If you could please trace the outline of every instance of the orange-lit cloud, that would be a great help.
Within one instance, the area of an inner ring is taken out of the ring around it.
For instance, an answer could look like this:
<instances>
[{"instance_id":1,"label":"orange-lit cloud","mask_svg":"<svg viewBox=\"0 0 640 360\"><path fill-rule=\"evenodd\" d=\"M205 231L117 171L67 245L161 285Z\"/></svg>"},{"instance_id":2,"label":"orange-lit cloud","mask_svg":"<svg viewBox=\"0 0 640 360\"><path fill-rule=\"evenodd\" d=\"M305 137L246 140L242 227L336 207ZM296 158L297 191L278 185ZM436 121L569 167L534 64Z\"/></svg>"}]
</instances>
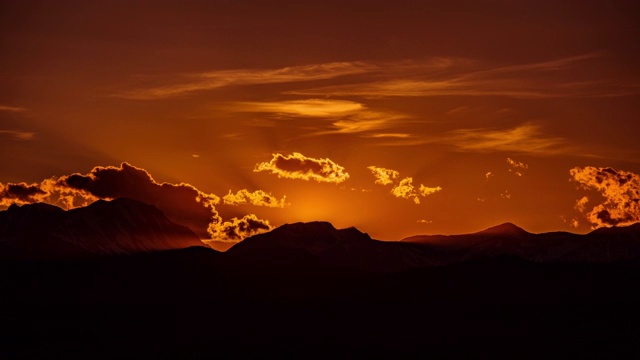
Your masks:
<instances>
[{"instance_id":1,"label":"orange-lit cloud","mask_svg":"<svg viewBox=\"0 0 640 360\"><path fill-rule=\"evenodd\" d=\"M297 117L310 117L331 119L331 125L329 129L321 129L308 135L320 135L340 133L361 133L388 128L397 124L399 120L407 117L404 115L387 111L371 110L361 103L344 100L310 99L296 100L269 102L243 102L232 105L231 110L250 112L274 113L279 115Z\"/></svg>"},{"instance_id":2,"label":"orange-lit cloud","mask_svg":"<svg viewBox=\"0 0 640 360\"><path fill-rule=\"evenodd\" d=\"M399 176L399 172L394 170L373 166L367 167L373 174L376 178L375 182L376 184L387 185L392 184L397 177Z\"/></svg>"},{"instance_id":3,"label":"orange-lit cloud","mask_svg":"<svg viewBox=\"0 0 640 360\"><path fill-rule=\"evenodd\" d=\"M290 115L316 117L338 116L359 111L365 108L363 104L351 101L341 100L308 99L306 100L296 100L273 102L242 102L238 103L234 106L237 110L244 111L287 114Z\"/></svg>"},{"instance_id":4,"label":"orange-lit cloud","mask_svg":"<svg viewBox=\"0 0 640 360\"><path fill-rule=\"evenodd\" d=\"M385 97L475 96L493 96L526 99L565 97L607 97L624 96L638 93L639 89L632 84L599 80L575 81L560 80L557 76L549 76L549 74L558 74L580 64L604 56L600 52L587 54L535 63L501 66L484 65L478 61L453 59L435 71L430 63L402 62L379 64L374 80L314 88L289 91L289 94L313 96L335 96L376 98ZM603 86L606 82L607 91L603 91ZM376 80L385 76L386 80Z\"/></svg>"},{"instance_id":5,"label":"orange-lit cloud","mask_svg":"<svg viewBox=\"0 0 640 360\"><path fill-rule=\"evenodd\" d=\"M254 170L256 172L267 171L278 176L280 178L298 179L307 181L314 180L318 182L339 183L346 181L349 177L349 175L342 166L337 164L328 158L315 158L307 157L300 153L295 152L289 155L283 155L275 152L272 159L267 162L258 163Z\"/></svg>"},{"instance_id":6,"label":"orange-lit cloud","mask_svg":"<svg viewBox=\"0 0 640 360\"><path fill-rule=\"evenodd\" d=\"M0 105L0 111L11 112L23 112L27 111L27 109L22 107L18 107L5 105Z\"/></svg>"},{"instance_id":7,"label":"orange-lit cloud","mask_svg":"<svg viewBox=\"0 0 640 360\"><path fill-rule=\"evenodd\" d=\"M412 177L406 177L397 184L392 187L391 192L393 195L400 198L411 199L418 205L420 201L412 183Z\"/></svg>"},{"instance_id":8,"label":"orange-lit cloud","mask_svg":"<svg viewBox=\"0 0 640 360\"><path fill-rule=\"evenodd\" d=\"M422 184L420 186L417 190L413 185L413 178L409 177L402 179L398 182L396 180L399 176L399 172L394 170L375 166L366 167L372 172L376 179L374 183L382 185L392 185L391 192L395 197L413 200L415 204L420 204L419 196L425 197L442 190L440 186L434 187L428 187Z\"/></svg>"},{"instance_id":9,"label":"orange-lit cloud","mask_svg":"<svg viewBox=\"0 0 640 360\"><path fill-rule=\"evenodd\" d=\"M495 175L490 171L491 172L487 172L485 175L486 180L488 180Z\"/></svg>"},{"instance_id":10,"label":"orange-lit cloud","mask_svg":"<svg viewBox=\"0 0 640 360\"><path fill-rule=\"evenodd\" d=\"M462 151L473 151L490 152L494 151L548 154L556 154L566 152L568 148L564 139L556 137L551 137L543 135L539 126L532 124L524 124L522 125L508 129L493 129L489 128L469 129L460 129L452 131L449 136L437 142L445 142L450 144Z\"/></svg>"},{"instance_id":11,"label":"orange-lit cloud","mask_svg":"<svg viewBox=\"0 0 640 360\"><path fill-rule=\"evenodd\" d=\"M245 189L241 189L234 194L229 189L229 193L223 197L223 203L227 205L232 205L251 204L257 206L261 206L277 208L284 208L286 205L286 196L279 200L271 194L262 190L258 190L251 192Z\"/></svg>"},{"instance_id":12,"label":"orange-lit cloud","mask_svg":"<svg viewBox=\"0 0 640 360\"><path fill-rule=\"evenodd\" d=\"M587 196L584 196L576 201L574 208L580 212L582 213L586 210L586 206L589 200Z\"/></svg>"},{"instance_id":13,"label":"orange-lit cloud","mask_svg":"<svg viewBox=\"0 0 640 360\"><path fill-rule=\"evenodd\" d=\"M257 218L255 214L249 214L240 219L234 218L229 221L218 223L212 223L208 230L212 239L220 241L230 241L237 242L247 237L269 231L274 228L270 225L269 221Z\"/></svg>"},{"instance_id":14,"label":"orange-lit cloud","mask_svg":"<svg viewBox=\"0 0 640 360\"><path fill-rule=\"evenodd\" d=\"M523 171L527 169L528 169L528 165L522 162L519 162L514 160L510 158L505 159L509 165L509 167L508 171L520 177L523 176Z\"/></svg>"},{"instance_id":15,"label":"orange-lit cloud","mask_svg":"<svg viewBox=\"0 0 640 360\"><path fill-rule=\"evenodd\" d=\"M628 225L640 221L640 175L630 172L617 170L607 167L606 168L589 166L582 168L577 167L569 170L573 180L581 184L582 188L598 190L605 199L605 201L593 207L591 211L585 214L588 220L594 227L598 227L620 225ZM576 208L581 209L586 209L587 198L584 197L576 202Z\"/></svg>"},{"instance_id":16,"label":"orange-lit cloud","mask_svg":"<svg viewBox=\"0 0 640 360\"><path fill-rule=\"evenodd\" d=\"M439 186L433 187L428 187L421 184L418 190L418 192L421 196L425 197L429 195L433 194L442 190L443 189Z\"/></svg>"},{"instance_id":17,"label":"orange-lit cloud","mask_svg":"<svg viewBox=\"0 0 640 360\"><path fill-rule=\"evenodd\" d=\"M24 140L32 140L36 137L34 132L21 131L17 130L0 130L0 135L5 135L15 138L13 139Z\"/></svg>"},{"instance_id":18,"label":"orange-lit cloud","mask_svg":"<svg viewBox=\"0 0 640 360\"><path fill-rule=\"evenodd\" d=\"M239 69L215 71L175 76L164 84L153 84L123 91L112 96L140 100L149 100L160 99L183 95L197 91L210 90L230 86L265 84L302 82L335 78L349 75L365 73L374 70L376 66L361 62L334 62L328 63L287 67L275 69Z\"/></svg>"}]
</instances>

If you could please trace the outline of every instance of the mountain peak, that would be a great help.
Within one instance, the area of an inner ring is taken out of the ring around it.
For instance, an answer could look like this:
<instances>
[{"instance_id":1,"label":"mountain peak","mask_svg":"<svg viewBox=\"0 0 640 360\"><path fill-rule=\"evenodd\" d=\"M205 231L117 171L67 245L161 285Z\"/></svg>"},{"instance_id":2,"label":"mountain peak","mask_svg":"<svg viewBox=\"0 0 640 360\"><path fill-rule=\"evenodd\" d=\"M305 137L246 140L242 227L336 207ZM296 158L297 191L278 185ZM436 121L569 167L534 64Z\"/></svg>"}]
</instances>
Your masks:
<instances>
[{"instance_id":1,"label":"mountain peak","mask_svg":"<svg viewBox=\"0 0 640 360\"><path fill-rule=\"evenodd\" d=\"M510 222L508 222L495 226L494 226L480 232L480 234L496 234L517 235L525 235L530 233L514 224Z\"/></svg>"}]
</instances>

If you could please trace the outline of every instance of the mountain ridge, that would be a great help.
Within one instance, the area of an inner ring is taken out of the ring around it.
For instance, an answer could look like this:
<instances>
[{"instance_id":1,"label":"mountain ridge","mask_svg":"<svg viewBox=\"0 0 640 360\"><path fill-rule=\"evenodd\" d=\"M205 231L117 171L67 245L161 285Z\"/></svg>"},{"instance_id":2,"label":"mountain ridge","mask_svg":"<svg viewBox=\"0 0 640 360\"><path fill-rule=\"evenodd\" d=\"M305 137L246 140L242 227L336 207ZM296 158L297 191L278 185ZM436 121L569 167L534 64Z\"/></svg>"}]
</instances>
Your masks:
<instances>
[{"instance_id":1,"label":"mountain ridge","mask_svg":"<svg viewBox=\"0 0 640 360\"><path fill-rule=\"evenodd\" d=\"M23 258L56 258L79 257L95 254L122 254L173 249L204 245L192 231L167 219L162 212L154 206L130 199L120 198L109 201L99 200L85 207L65 210L52 205L39 203L20 206L10 206L7 210L0 212L0 256Z\"/></svg>"}]
</instances>

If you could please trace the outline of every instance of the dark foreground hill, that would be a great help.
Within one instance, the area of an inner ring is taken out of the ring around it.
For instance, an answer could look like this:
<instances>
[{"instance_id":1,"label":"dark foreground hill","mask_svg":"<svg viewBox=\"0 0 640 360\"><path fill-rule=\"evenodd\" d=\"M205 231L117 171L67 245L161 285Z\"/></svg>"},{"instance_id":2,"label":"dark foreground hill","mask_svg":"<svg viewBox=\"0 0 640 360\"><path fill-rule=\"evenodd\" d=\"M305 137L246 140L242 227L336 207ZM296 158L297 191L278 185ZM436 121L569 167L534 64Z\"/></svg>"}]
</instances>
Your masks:
<instances>
[{"instance_id":1,"label":"dark foreground hill","mask_svg":"<svg viewBox=\"0 0 640 360\"><path fill-rule=\"evenodd\" d=\"M640 276L640 262L592 263L537 263L511 257L490 258L443 266L388 273L374 273L317 264L294 266L228 267L221 260L225 255L203 248L103 257L91 261L75 260L27 262L2 262L0 266L0 315L3 320L0 329L0 354L4 358L129 358L133 357L212 358L243 357L350 358L372 357L379 358L419 357L440 358L620 358L639 354L640 291L637 286Z\"/></svg>"}]
</instances>

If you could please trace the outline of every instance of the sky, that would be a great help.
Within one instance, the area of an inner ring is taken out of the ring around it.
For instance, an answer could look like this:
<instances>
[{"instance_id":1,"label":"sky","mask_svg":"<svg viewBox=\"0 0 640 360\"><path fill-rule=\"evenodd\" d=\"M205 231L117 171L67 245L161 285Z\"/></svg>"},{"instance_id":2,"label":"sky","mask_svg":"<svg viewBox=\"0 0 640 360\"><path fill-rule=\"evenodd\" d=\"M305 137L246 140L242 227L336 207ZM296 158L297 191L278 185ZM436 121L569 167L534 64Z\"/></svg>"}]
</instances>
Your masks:
<instances>
[{"instance_id":1,"label":"sky","mask_svg":"<svg viewBox=\"0 0 640 360\"><path fill-rule=\"evenodd\" d=\"M291 222L325 220L339 227L354 226L378 239L393 240L417 234L452 234L472 232L510 221L531 232L568 231L582 233L601 226L626 225L640 220L640 66L640 7L636 1L157 1L28 1L0 1L0 209L44 200L68 209L103 199L127 196L156 205L171 219L190 227L204 239L234 241Z\"/></svg>"}]
</instances>

